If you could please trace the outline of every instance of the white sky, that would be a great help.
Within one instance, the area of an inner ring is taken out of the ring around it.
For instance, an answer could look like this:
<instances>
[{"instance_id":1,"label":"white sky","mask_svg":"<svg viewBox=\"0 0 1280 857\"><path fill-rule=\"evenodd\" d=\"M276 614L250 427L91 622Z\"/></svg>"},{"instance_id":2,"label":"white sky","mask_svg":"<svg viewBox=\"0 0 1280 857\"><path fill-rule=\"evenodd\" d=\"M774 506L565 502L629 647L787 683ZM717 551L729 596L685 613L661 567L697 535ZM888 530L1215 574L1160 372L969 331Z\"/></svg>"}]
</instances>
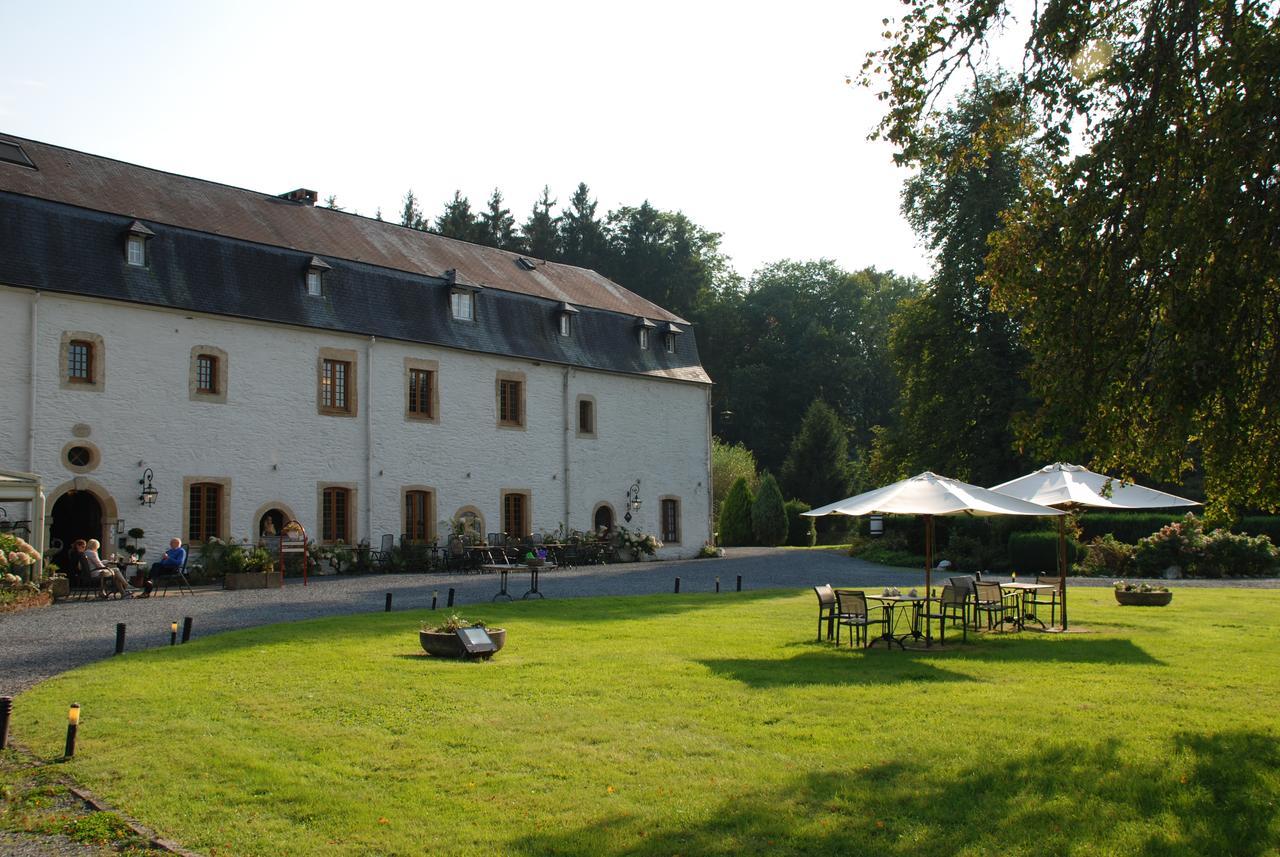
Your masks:
<instances>
[{"instance_id":1,"label":"white sky","mask_svg":"<svg viewBox=\"0 0 1280 857\"><path fill-rule=\"evenodd\" d=\"M0 2L0 131L273 194L304 185L363 213L396 220L403 192L411 186L432 218L457 187L480 209L496 185L520 222L545 184L565 204L579 180L588 183L604 211L647 199L660 208L682 210L702 227L724 233L723 246L742 275L777 259L833 258L850 270L869 266L926 276L929 262L899 213L899 190L907 172L892 166L889 147L865 140L881 111L870 90L844 84L879 40L882 18L901 7L896 0L767 3L673 2L414 3L136 2Z\"/></svg>"}]
</instances>

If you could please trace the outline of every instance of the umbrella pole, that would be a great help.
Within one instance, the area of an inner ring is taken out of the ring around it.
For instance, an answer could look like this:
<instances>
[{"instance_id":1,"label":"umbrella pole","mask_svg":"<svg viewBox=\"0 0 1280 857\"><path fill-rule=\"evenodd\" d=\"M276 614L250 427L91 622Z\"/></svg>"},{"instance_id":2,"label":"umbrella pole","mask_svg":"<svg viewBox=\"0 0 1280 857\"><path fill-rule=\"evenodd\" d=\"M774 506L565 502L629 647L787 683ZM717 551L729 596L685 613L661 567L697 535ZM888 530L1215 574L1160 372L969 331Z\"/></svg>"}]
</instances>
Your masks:
<instances>
[{"instance_id":1,"label":"umbrella pole","mask_svg":"<svg viewBox=\"0 0 1280 857\"><path fill-rule=\"evenodd\" d=\"M1066 592L1067 558L1065 531L1065 515L1058 517L1058 537L1059 593L1061 624L1061 630L1066 631L1068 627L1067 615Z\"/></svg>"},{"instance_id":2,"label":"umbrella pole","mask_svg":"<svg viewBox=\"0 0 1280 857\"><path fill-rule=\"evenodd\" d=\"M931 574L933 562L934 521L932 515L925 515L925 569L926 577L925 588L926 608L928 603L927 599L931 596ZM926 645L931 646L931 621L926 618Z\"/></svg>"}]
</instances>

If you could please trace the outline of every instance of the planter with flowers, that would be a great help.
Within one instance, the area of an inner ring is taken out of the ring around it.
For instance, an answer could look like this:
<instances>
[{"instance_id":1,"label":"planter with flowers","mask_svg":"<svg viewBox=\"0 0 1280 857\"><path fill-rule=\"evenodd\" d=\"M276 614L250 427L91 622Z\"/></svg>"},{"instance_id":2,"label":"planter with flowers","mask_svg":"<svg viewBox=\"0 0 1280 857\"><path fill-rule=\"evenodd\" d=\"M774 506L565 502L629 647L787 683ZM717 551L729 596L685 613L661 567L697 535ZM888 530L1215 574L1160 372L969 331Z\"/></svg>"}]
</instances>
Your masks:
<instances>
[{"instance_id":1,"label":"planter with flowers","mask_svg":"<svg viewBox=\"0 0 1280 857\"><path fill-rule=\"evenodd\" d=\"M32 582L33 572L35 565L39 560L39 555L35 548L23 539L11 533L0 533L0 574L8 574L16 576L24 582Z\"/></svg>"},{"instance_id":2,"label":"planter with flowers","mask_svg":"<svg viewBox=\"0 0 1280 857\"><path fill-rule=\"evenodd\" d=\"M1114 581L1114 591L1117 602L1121 605L1128 606L1166 606L1172 601L1172 592L1166 587L1153 585L1145 583L1138 584L1121 581Z\"/></svg>"},{"instance_id":3,"label":"planter with flowers","mask_svg":"<svg viewBox=\"0 0 1280 857\"><path fill-rule=\"evenodd\" d=\"M466 656L466 650L457 634L458 629L471 627L484 628L495 646L495 653L505 645L505 629L488 627L483 621L472 621L452 613L444 622L437 625L424 624L419 633L420 643L425 652L435 657L460 658Z\"/></svg>"},{"instance_id":4,"label":"planter with flowers","mask_svg":"<svg viewBox=\"0 0 1280 857\"><path fill-rule=\"evenodd\" d=\"M625 561L637 561L646 556L652 556L664 545L655 536L641 532L628 530L620 525L612 536L619 558Z\"/></svg>"}]
</instances>

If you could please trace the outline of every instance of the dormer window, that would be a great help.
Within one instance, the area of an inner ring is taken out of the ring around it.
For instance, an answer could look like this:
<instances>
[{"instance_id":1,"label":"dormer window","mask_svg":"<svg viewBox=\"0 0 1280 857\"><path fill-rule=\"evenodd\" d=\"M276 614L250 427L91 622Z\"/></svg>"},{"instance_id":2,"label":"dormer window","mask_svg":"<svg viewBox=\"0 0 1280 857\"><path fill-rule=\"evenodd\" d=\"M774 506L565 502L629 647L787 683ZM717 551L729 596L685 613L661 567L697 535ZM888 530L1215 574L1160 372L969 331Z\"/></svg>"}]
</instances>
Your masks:
<instances>
[{"instance_id":1,"label":"dormer window","mask_svg":"<svg viewBox=\"0 0 1280 857\"><path fill-rule=\"evenodd\" d=\"M138 221L134 221L130 226L126 235L126 261L129 266L146 267L147 263L147 243L154 236L154 232Z\"/></svg>"},{"instance_id":2,"label":"dormer window","mask_svg":"<svg viewBox=\"0 0 1280 857\"><path fill-rule=\"evenodd\" d=\"M305 276L306 292L308 296L319 297L323 295L323 277L332 267L314 255L309 261Z\"/></svg>"},{"instance_id":3,"label":"dormer window","mask_svg":"<svg viewBox=\"0 0 1280 857\"><path fill-rule=\"evenodd\" d=\"M472 291L460 290L454 290L451 294L451 305L453 318L462 321L475 321L475 295Z\"/></svg>"},{"instance_id":4,"label":"dormer window","mask_svg":"<svg viewBox=\"0 0 1280 857\"><path fill-rule=\"evenodd\" d=\"M561 337L570 337L572 328L572 317L578 314L579 310L566 302L561 302L557 309L558 330Z\"/></svg>"},{"instance_id":5,"label":"dormer window","mask_svg":"<svg viewBox=\"0 0 1280 857\"><path fill-rule=\"evenodd\" d=\"M664 335L664 345L666 352L674 354L676 351L676 337L684 332L673 323L667 323Z\"/></svg>"},{"instance_id":6,"label":"dormer window","mask_svg":"<svg viewBox=\"0 0 1280 857\"><path fill-rule=\"evenodd\" d=\"M483 287L474 284L458 282L457 270L452 268L445 271L443 277L450 290L451 313L453 318L460 321L474 321L476 317L476 295Z\"/></svg>"},{"instance_id":7,"label":"dormer window","mask_svg":"<svg viewBox=\"0 0 1280 857\"><path fill-rule=\"evenodd\" d=\"M647 350L650 346L650 331L657 327L654 323L642 317L637 319L636 325L638 330L638 337L639 345L642 350Z\"/></svg>"}]
</instances>

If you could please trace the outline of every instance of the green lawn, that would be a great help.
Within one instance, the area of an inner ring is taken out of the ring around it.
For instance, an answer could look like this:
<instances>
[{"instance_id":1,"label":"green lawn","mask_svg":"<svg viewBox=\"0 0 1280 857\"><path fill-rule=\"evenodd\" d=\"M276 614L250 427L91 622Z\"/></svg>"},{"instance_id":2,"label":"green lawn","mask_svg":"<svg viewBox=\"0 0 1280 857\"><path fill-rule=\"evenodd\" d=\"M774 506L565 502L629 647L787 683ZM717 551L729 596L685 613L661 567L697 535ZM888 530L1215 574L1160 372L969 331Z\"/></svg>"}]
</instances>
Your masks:
<instances>
[{"instance_id":1,"label":"green lawn","mask_svg":"<svg viewBox=\"0 0 1280 857\"><path fill-rule=\"evenodd\" d=\"M1182 589L1168 609L1119 608L1108 589L1074 589L1072 621L1093 633L988 637L947 652L853 651L817 643L813 593L789 591L517 603L465 611L508 628L508 647L489 663L436 662L421 656L415 633L424 613L385 613L264 628L118 658L49 681L16 700L15 738L48 757L60 755L68 702L84 705L79 752L65 770L132 816L207 854L810 854L967 855L1120 854L1276 854L1280 844L1280 592Z\"/></svg>"}]
</instances>

